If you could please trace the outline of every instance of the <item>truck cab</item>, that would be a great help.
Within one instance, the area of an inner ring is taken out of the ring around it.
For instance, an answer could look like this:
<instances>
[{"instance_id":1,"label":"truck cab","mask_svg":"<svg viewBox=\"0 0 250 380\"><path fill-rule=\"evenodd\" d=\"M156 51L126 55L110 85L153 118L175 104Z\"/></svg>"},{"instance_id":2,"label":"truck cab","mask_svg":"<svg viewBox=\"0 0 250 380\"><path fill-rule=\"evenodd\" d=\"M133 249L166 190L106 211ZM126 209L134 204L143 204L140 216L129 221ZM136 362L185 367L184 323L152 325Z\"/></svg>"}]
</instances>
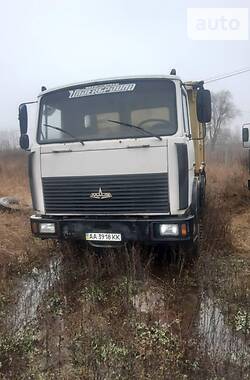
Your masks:
<instances>
[{"instance_id":1,"label":"truck cab","mask_svg":"<svg viewBox=\"0 0 250 380\"><path fill-rule=\"evenodd\" d=\"M243 147L247 149L248 149L248 166L249 176L250 174L250 123L247 123L242 126L242 137ZM248 180L248 190L250 190L250 177Z\"/></svg>"},{"instance_id":2,"label":"truck cab","mask_svg":"<svg viewBox=\"0 0 250 380\"><path fill-rule=\"evenodd\" d=\"M132 241L140 241L150 244L163 244L170 245L188 242L194 244L198 237L198 229L199 212L203 202L206 181L204 148L205 124L211 120L211 100L209 91L204 89L202 82L189 82L184 84L176 75L162 76L115 78L81 83L43 91L39 94L37 103L36 138L31 144L29 140L27 108L25 102L19 106L19 117L21 133L20 144L22 148L29 151L29 170L30 184L34 214L31 218L31 227L34 235L41 238L53 238L61 240L84 240L95 246L117 245Z\"/></svg>"}]
</instances>

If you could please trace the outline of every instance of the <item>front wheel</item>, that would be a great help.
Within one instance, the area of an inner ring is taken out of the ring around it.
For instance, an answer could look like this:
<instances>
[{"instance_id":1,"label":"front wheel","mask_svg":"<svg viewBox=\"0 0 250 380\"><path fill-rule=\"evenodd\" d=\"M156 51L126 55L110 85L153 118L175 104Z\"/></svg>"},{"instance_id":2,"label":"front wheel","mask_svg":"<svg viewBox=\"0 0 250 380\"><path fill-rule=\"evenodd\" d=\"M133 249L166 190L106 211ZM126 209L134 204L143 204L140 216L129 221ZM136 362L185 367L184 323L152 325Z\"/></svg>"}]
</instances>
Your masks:
<instances>
[{"instance_id":1,"label":"front wheel","mask_svg":"<svg viewBox=\"0 0 250 380\"><path fill-rule=\"evenodd\" d=\"M205 173L200 173L199 178L199 208L202 212L205 205L206 197L206 191L205 193L206 187L206 173L204 172Z\"/></svg>"},{"instance_id":2,"label":"front wheel","mask_svg":"<svg viewBox=\"0 0 250 380\"><path fill-rule=\"evenodd\" d=\"M184 254L187 258L188 259L194 260L198 258L200 255L200 224L198 216L197 216L195 220L194 227L194 240L187 242L184 243L181 248Z\"/></svg>"},{"instance_id":3,"label":"front wheel","mask_svg":"<svg viewBox=\"0 0 250 380\"><path fill-rule=\"evenodd\" d=\"M197 238L197 240L194 242L189 242L186 248L187 257L191 259L197 259L200 255L200 243Z\"/></svg>"}]
</instances>

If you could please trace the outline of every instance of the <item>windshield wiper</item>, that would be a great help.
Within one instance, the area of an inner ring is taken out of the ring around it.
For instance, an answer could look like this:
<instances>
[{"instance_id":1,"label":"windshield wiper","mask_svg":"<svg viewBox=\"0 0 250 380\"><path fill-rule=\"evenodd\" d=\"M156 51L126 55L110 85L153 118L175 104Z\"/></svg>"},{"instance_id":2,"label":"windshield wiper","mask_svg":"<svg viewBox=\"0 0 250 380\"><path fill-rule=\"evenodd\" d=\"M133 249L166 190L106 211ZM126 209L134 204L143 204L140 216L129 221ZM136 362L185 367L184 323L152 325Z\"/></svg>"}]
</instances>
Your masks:
<instances>
[{"instance_id":1,"label":"windshield wiper","mask_svg":"<svg viewBox=\"0 0 250 380\"><path fill-rule=\"evenodd\" d=\"M162 140L163 139L159 136L150 132L151 131L148 131L141 127L128 123L120 121L108 119L107 121L121 125L127 126L128 127L137 129L145 133L150 136L157 138L158 140Z\"/></svg>"},{"instance_id":2,"label":"windshield wiper","mask_svg":"<svg viewBox=\"0 0 250 380\"><path fill-rule=\"evenodd\" d=\"M65 130L55 126L53 126L49 124L42 124L45 126L56 130L62 132L67 135L74 139L75 140L79 142L84 146L84 141L73 135L69 132Z\"/></svg>"}]
</instances>

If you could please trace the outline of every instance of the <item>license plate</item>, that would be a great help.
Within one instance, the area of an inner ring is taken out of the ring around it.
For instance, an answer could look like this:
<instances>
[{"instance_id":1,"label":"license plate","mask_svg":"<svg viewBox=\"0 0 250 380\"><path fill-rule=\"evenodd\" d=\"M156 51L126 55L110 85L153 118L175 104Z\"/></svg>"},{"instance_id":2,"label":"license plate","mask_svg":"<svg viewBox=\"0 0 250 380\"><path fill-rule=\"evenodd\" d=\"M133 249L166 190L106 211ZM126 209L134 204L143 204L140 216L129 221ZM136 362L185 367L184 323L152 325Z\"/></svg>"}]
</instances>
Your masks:
<instances>
[{"instance_id":1,"label":"license plate","mask_svg":"<svg viewBox=\"0 0 250 380\"><path fill-rule=\"evenodd\" d=\"M117 233L87 233L85 234L86 240L91 241L121 241L121 234Z\"/></svg>"}]
</instances>

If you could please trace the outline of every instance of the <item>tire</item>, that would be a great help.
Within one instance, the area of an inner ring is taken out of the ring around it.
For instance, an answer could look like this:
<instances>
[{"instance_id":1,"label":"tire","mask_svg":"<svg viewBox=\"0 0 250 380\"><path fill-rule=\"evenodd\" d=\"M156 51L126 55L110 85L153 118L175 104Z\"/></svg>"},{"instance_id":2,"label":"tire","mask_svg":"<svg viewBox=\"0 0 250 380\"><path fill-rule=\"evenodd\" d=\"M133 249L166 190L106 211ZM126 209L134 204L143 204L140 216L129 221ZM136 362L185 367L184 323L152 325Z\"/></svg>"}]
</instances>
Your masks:
<instances>
[{"instance_id":1,"label":"tire","mask_svg":"<svg viewBox=\"0 0 250 380\"><path fill-rule=\"evenodd\" d=\"M187 259L193 262L194 261L200 256L200 226L199 219L200 218L196 217L195 225L197 230L195 238L195 240L188 242L184 245L183 245L182 249Z\"/></svg>"},{"instance_id":2,"label":"tire","mask_svg":"<svg viewBox=\"0 0 250 380\"><path fill-rule=\"evenodd\" d=\"M187 256L191 259L197 259L200 255L200 245L198 241L197 242L198 238L195 242L190 243L190 245L188 245L187 250Z\"/></svg>"},{"instance_id":3,"label":"tire","mask_svg":"<svg viewBox=\"0 0 250 380\"><path fill-rule=\"evenodd\" d=\"M205 205L206 193L205 195L206 183L206 174L204 173L199 175L199 207L200 211L202 211Z\"/></svg>"}]
</instances>

